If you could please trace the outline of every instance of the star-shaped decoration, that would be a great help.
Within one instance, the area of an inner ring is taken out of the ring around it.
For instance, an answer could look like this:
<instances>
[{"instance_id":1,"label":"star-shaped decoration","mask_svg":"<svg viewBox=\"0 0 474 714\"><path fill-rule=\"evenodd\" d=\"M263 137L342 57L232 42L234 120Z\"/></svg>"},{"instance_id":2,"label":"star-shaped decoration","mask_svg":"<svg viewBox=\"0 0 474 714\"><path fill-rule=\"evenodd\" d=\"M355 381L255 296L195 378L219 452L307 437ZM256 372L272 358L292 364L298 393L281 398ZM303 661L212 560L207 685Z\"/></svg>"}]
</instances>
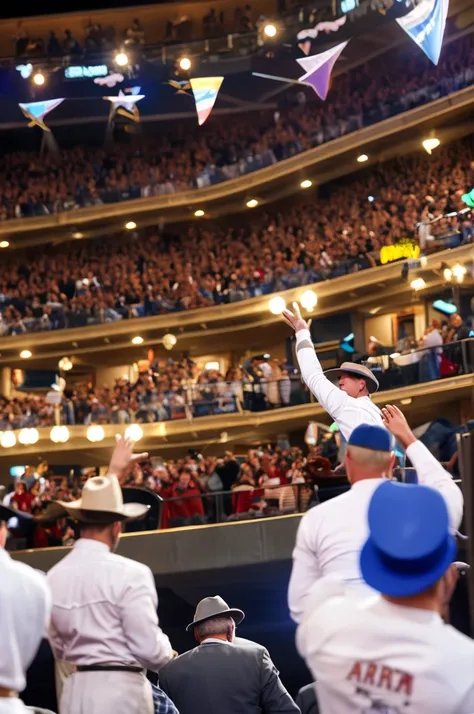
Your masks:
<instances>
[{"instance_id":1,"label":"star-shaped decoration","mask_svg":"<svg viewBox=\"0 0 474 714\"><path fill-rule=\"evenodd\" d=\"M136 113L138 111L136 104L146 96L141 94L139 94L141 87L134 87L130 89L130 94L126 94L120 89L118 96L108 96L103 99L109 100L115 108L115 111L122 107L126 111L132 114Z\"/></svg>"},{"instance_id":2,"label":"star-shaped decoration","mask_svg":"<svg viewBox=\"0 0 474 714\"><path fill-rule=\"evenodd\" d=\"M166 83L177 90L176 94L188 94L187 90L191 90L191 86L188 80L170 80Z\"/></svg>"}]
</instances>

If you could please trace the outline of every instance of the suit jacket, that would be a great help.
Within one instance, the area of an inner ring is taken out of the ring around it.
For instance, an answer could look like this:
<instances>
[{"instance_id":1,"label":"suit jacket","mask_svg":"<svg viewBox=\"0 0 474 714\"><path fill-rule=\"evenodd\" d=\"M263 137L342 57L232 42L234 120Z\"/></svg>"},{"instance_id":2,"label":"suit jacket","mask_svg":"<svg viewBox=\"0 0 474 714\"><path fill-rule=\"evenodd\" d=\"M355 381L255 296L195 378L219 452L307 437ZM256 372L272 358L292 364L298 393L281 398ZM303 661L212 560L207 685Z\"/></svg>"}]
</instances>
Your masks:
<instances>
[{"instance_id":1,"label":"suit jacket","mask_svg":"<svg viewBox=\"0 0 474 714\"><path fill-rule=\"evenodd\" d=\"M174 659L161 669L159 675L160 686L173 701L181 714L300 714L299 710L281 682L277 671L264 647L254 643L248 642L241 644L211 641L206 642Z\"/></svg>"},{"instance_id":2,"label":"suit jacket","mask_svg":"<svg viewBox=\"0 0 474 714\"><path fill-rule=\"evenodd\" d=\"M314 682L300 689L296 698L296 702L300 709L302 714L319 714L319 711Z\"/></svg>"}]
</instances>

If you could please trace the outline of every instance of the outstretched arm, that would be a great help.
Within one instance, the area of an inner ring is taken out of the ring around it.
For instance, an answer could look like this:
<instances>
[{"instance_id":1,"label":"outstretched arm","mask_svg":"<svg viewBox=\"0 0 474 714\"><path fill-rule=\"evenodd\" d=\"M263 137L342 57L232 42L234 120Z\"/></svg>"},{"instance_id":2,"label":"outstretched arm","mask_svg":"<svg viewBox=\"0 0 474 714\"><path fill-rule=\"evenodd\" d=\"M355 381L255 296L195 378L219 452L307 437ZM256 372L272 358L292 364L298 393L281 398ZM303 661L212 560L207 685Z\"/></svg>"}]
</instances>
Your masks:
<instances>
[{"instance_id":1,"label":"outstretched arm","mask_svg":"<svg viewBox=\"0 0 474 714\"><path fill-rule=\"evenodd\" d=\"M417 473L419 483L429 486L439 491L445 500L449 513L451 526L455 529L459 527L463 513L463 497L462 493L449 474L421 441L417 440L410 428L404 415L398 407L391 405L387 405L382 410L384 424L388 430L392 432L406 450L407 455L412 463Z\"/></svg>"},{"instance_id":2,"label":"outstretched arm","mask_svg":"<svg viewBox=\"0 0 474 714\"><path fill-rule=\"evenodd\" d=\"M312 341L308 325L302 318L297 303L293 303L294 313L287 309L283 311L282 315L286 322L295 331L296 339L296 352L301 375L310 390L327 412L336 420L346 406L349 397L325 377Z\"/></svg>"}]
</instances>

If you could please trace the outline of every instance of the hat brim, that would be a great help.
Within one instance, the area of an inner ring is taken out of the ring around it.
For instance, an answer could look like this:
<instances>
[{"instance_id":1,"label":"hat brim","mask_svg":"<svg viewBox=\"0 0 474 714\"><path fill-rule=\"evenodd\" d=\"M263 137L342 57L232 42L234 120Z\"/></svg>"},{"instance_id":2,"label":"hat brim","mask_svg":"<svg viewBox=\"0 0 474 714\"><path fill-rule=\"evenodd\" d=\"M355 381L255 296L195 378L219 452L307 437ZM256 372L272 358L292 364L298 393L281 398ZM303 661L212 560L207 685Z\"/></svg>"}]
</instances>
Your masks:
<instances>
[{"instance_id":1,"label":"hat brim","mask_svg":"<svg viewBox=\"0 0 474 714\"><path fill-rule=\"evenodd\" d=\"M48 514L49 518L54 517L50 514L57 512L56 518L62 517L66 514L79 521L87 523L111 523L119 521L134 520L142 517L149 511L149 506L144 504L134 503L126 503L119 509L110 511L95 509L87 509L83 507L82 498L70 503L61 501L52 501L51 506L57 507L57 511L52 509Z\"/></svg>"},{"instance_id":2,"label":"hat brim","mask_svg":"<svg viewBox=\"0 0 474 714\"><path fill-rule=\"evenodd\" d=\"M364 580L370 587L384 595L395 597L405 597L422 592L439 580L454 560L457 548L455 540L452 535L447 535L442 554L436 564L428 570L422 573L415 573L396 571L390 569L380 556L379 550L375 546L369 537L362 549L360 557L360 567Z\"/></svg>"},{"instance_id":3,"label":"hat brim","mask_svg":"<svg viewBox=\"0 0 474 714\"><path fill-rule=\"evenodd\" d=\"M330 379L334 378L335 379L339 377L343 374L352 374L357 377L366 381L367 387L370 394L377 392L379 388L379 383L377 379L373 376L366 375L355 369L348 369L335 368L324 371L324 375L326 376L330 375Z\"/></svg>"},{"instance_id":4,"label":"hat brim","mask_svg":"<svg viewBox=\"0 0 474 714\"><path fill-rule=\"evenodd\" d=\"M22 518L28 520L33 518L32 514L20 511L10 507L2 505L0 505L0 521L7 521L11 518L15 517L18 518Z\"/></svg>"},{"instance_id":5,"label":"hat brim","mask_svg":"<svg viewBox=\"0 0 474 714\"><path fill-rule=\"evenodd\" d=\"M208 616L192 622L185 628L188 632L200 624L211 619L222 616L230 616L234 620L236 627L243 621L245 617L245 613L239 609L232 608L225 611Z\"/></svg>"}]
</instances>

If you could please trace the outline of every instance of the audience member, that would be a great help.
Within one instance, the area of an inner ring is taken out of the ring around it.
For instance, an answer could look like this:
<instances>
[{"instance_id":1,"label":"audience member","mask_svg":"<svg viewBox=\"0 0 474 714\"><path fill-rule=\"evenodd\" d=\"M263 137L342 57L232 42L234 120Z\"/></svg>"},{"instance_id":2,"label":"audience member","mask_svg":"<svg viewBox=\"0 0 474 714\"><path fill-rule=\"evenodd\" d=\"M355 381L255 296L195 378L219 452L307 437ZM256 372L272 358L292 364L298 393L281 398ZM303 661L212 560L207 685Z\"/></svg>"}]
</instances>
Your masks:
<instances>
[{"instance_id":1,"label":"audience member","mask_svg":"<svg viewBox=\"0 0 474 714\"><path fill-rule=\"evenodd\" d=\"M73 550L48 572L48 583L52 591L53 607L49 636L55 659L73 664L74 669L65 681L61 699L61 714L71 714L86 710L92 714L112 711L118 714L154 714L152 690L143 670L159 671L172 657L172 649L168 638L159 627L157 612L158 601L152 573L145 565L115 554L123 519L142 517L148 508L145 504L129 503L124 505L118 479L133 463L138 463L146 454L133 457L130 442L123 438L118 441L111 460L107 476L91 478L86 482L80 500L56 503L80 522L81 537L74 545Z\"/></svg>"},{"instance_id":2,"label":"audience member","mask_svg":"<svg viewBox=\"0 0 474 714\"><path fill-rule=\"evenodd\" d=\"M160 685L173 701L181 714L207 714L211 711L225 712L229 714L282 714L291 712L297 714L299 710L279 679L278 673L264 647L249 641L235 642L235 630L245 617L241 610L230 608L219 596L204 598L197 606L193 621L186 629L194 633L198 646L168 663L159 673Z\"/></svg>"},{"instance_id":3,"label":"audience member","mask_svg":"<svg viewBox=\"0 0 474 714\"><path fill-rule=\"evenodd\" d=\"M452 562L456 553L451 520L445 500L433 489L426 486L387 482L377 485L368 504L367 533L360 556L360 570L367 584L381 595L360 599L339 580L324 576L308 594L297 636L297 646L313 674L320 707L325 714L347 714L354 712L397 712L410 709L425 714L470 714L474 709L474 688L472 670L474 659L474 642L443 621L457 578L456 566Z\"/></svg>"},{"instance_id":4,"label":"audience member","mask_svg":"<svg viewBox=\"0 0 474 714\"><path fill-rule=\"evenodd\" d=\"M415 438L402 412L396 407L388 405L383 410L384 427L362 424L354 429L348 442L344 463L347 477L351 486L350 490L313 508L304 515L299 526L293 558L293 567L288 594L291 617L297 622L301 621L311 587L321 578L328 575L335 575L356 593L365 593L368 588L360 574L358 557L367 535L367 511L369 502L376 488L386 479L391 479L394 459L392 434L404 448L415 469L419 483L428 485L440 492L446 502L452 527L459 528L463 511L463 495L449 474L422 443Z\"/></svg>"}]
</instances>

